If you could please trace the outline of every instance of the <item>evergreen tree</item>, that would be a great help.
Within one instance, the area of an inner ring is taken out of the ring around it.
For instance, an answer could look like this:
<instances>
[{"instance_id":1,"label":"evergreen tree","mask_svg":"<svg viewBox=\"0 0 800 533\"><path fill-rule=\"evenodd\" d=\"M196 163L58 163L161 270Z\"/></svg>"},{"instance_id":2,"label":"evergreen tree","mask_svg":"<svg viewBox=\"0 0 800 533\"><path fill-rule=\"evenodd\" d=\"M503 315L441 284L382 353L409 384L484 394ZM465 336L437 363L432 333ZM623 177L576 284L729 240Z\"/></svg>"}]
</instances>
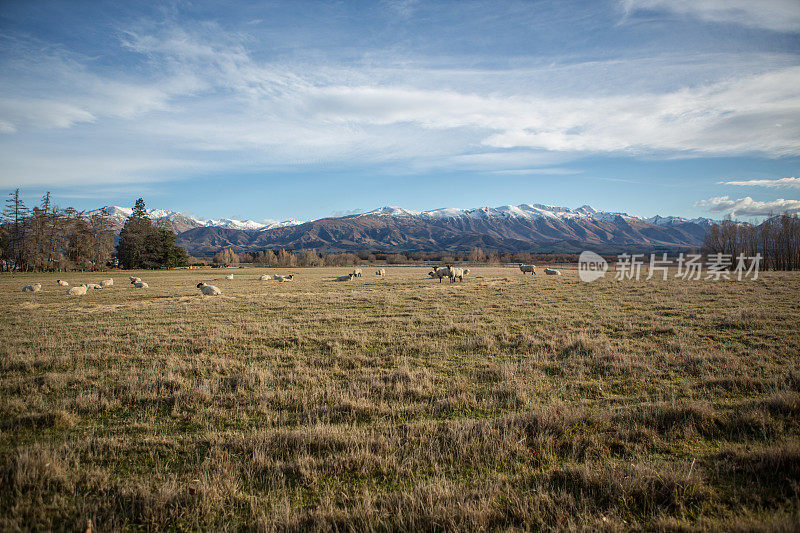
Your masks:
<instances>
[{"instance_id":1,"label":"evergreen tree","mask_svg":"<svg viewBox=\"0 0 800 533\"><path fill-rule=\"evenodd\" d=\"M150 269L183 266L188 265L188 256L185 250L176 244L176 238L173 232L165 228L154 227L148 216L143 198L139 198L136 202L132 212L121 231L117 248L117 256L120 266L127 269L142 268Z\"/></svg>"}]
</instances>

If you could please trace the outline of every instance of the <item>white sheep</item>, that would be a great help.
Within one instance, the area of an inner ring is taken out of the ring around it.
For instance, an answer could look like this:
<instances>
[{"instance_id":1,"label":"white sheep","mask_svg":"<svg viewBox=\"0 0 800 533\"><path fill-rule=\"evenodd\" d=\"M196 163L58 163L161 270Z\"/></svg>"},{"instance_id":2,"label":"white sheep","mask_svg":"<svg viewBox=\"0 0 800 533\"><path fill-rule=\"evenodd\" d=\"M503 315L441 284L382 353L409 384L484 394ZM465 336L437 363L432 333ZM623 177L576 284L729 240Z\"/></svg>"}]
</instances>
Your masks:
<instances>
[{"instance_id":1,"label":"white sheep","mask_svg":"<svg viewBox=\"0 0 800 533\"><path fill-rule=\"evenodd\" d=\"M133 284L137 282L141 282L142 281L141 278L130 276L132 277L129 277L131 284Z\"/></svg>"},{"instance_id":2,"label":"white sheep","mask_svg":"<svg viewBox=\"0 0 800 533\"><path fill-rule=\"evenodd\" d=\"M429 271L429 276L433 278L438 278L441 284L443 277L447 277L449 274L448 268L450 268L446 266L444 267L435 267L430 273Z\"/></svg>"},{"instance_id":3,"label":"white sheep","mask_svg":"<svg viewBox=\"0 0 800 533\"><path fill-rule=\"evenodd\" d=\"M132 285L136 288L149 288L149 286L146 282L139 280L140 281L132 282Z\"/></svg>"},{"instance_id":4,"label":"white sheep","mask_svg":"<svg viewBox=\"0 0 800 533\"><path fill-rule=\"evenodd\" d=\"M555 269L551 269L546 267L544 270L545 274L548 275L561 275L561 273L559 270Z\"/></svg>"},{"instance_id":5,"label":"white sheep","mask_svg":"<svg viewBox=\"0 0 800 533\"><path fill-rule=\"evenodd\" d=\"M382 268L381 268L376 271L376 275L382 277L384 277L386 274L386 270Z\"/></svg>"},{"instance_id":6,"label":"white sheep","mask_svg":"<svg viewBox=\"0 0 800 533\"><path fill-rule=\"evenodd\" d=\"M293 281L293 275L287 275L285 276L276 274L273 278L279 282L288 282Z\"/></svg>"},{"instance_id":7,"label":"white sheep","mask_svg":"<svg viewBox=\"0 0 800 533\"><path fill-rule=\"evenodd\" d=\"M451 283L457 279L463 282L463 277L469 273L469 269L457 268L452 267L448 265L448 274L447 274L449 278Z\"/></svg>"},{"instance_id":8,"label":"white sheep","mask_svg":"<svg viewBox=\"0 0 800 533\"><path fill-rule=\"evenodd\" d=\"M197 286L201 291L203 295L210 295L212 296L221 294L221 290L217 287L212 285L209 285L203 282L199 282Z\"/></svg>"},{"instance_id":9,"label":"white sheep","mask_svg":"<svg viewBox=\"0 0 800 533\"><path fill-rule=\"evenodd\" d=\"M57 280L57 284L61 286L69 286L69 284L67 281L58 279L60 280Z\"/></svg>"},{"instance_id":10,"label":"white sheep","mask_svg":"<svg viewBox=\"0 0 800 533\"><path fill-rule=\"evenodd\" d=\"M37 292L41 291L41 287L42 287L41 283L35 283L37 284L33 284L27 285L22 288L22 292Z\"/></svg>"},{"instance_id":11,"label":"white sheep","mask_svg":"<svg viewBox=\"0 0 800 533\"><path fill-rule=\"evenodd\" d=\"M84 283L83 285L71 287L71 288L67 290L66 294L72 296L74 296L85 295L87 291L87 286Z\"/></svg>"},{"instance_id":12,"label":"white sheep","mask_svg":"<svg viewBox=\"0 0 800 533\"><path fill-rule=\"evenodd\" d=\"M87 285L86 283L87 289L101 289L103 288L101 284L93 283L88 283Z\"/></svg>"},{"instance_id":13,"label":"white sheep","mask_svg":"<svg viewBox=\"0 0 800 533\"><path fill-rule=\"evenodd\" d=\"M113 286L114 282L112 278L108 278L110 279L102 280L100 283L101 287L103 288Z\"/></svg>"},{"instance_id":14,"label":"white sheep","mask_svg":"<svg viewBox=\"0 0 800 533\"><path fill-rule=\"evenodd\" d=\"M360 268L355 268L352 274L353 274L354 277L361 277L362 275L362 269Z\"/></svg>"},{"instance_id":15,"label":"white sheep","mask_svg":"<svg viewBox=\"0 0 800 533\"><path fill-rule=\"evenodd\" d=\"M257 279L260 281L264 281L271 280L273 279L272 275L267 274L263 274Z\"/></svg>"},{"instance_id":16,"label":"white sheep","mask_svg":"<svg viewBox=\"0 0 800 533\"><path fill-rule=\"evenodd\" d=\"M228 274L230 275L226 275L225 278L227 280L232 280L234 279L234 275L232 274Z\"/></svg>"},{"instance_id":17,"label":"white sheep","mask_svg":"<svg viewBox=\"0 0 800 533\"><path fill-rule=\"evenodd\" d=\"M520 264L519 268L523 273L529 272L533 275L535 275L535 265L530 265Z\"/></svg>"},{"instance_id":18,"label":"white sheep","mask_svg":"<svg viewBox=\"0 0 800 533\"><path fill-rule=\"evenodd\" d=\"M349 273L349 274L336 277L333 281L341 282L346 281L350 281L355 277L355 273Z\"/></svg>"}]
</instances>

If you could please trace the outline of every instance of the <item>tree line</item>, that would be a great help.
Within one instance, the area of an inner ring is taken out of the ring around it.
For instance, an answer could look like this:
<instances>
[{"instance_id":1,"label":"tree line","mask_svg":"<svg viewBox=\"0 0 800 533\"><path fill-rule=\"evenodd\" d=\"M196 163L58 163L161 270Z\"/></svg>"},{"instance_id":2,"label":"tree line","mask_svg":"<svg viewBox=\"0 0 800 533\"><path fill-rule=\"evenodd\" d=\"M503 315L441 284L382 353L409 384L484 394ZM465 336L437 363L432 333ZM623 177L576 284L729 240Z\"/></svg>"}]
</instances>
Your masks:
<instances>
[{"instance_id":1,"label":"tree line","mask_svg":"<svg viewBox=\"0 0 800 533\"><path fill-rule=\"evenodd\" d=\"M49 191L44 195L37 206L28 209L20 195L20 190L10 193L3 210L0 226L0 269L5 270L28 271L53 271L77 269L84 270L96 270L105 268L114 250L114 229L111 219L103 211L89 215L70 207L62 209L54 205Z\"/></svg>"},{"instance_id":2,"label":"tree line","mask_svg":"<svg viewBox=\"0 0 800 533\"><path fill-rule=\"evenodd\" d=\"M726 220L711 226L705 240L704 249L705 253L720 253L729 255L735 259L740 253L750 258L760 253L762 257L761 270L800 270L800 218L796 215L785 215L771 217L759 225L737 222Z\"/></svg>"},{"instance_id":3,"label":"tree line","mask_svg":"<svg viewBox=\"0 0 800 533\"><path fill-rule=\"evenodd\" d=\"M0 270L32 271L102 270L116 265L126 268L158 268L188 265L188 257L185 251L176 245L176 237L170 230L154 226L147 216L144 201L140 198L120 234L119 244L115 247L115 229L113 221L105 209L90 214L70 207L62 209L55 205L49 192L44 195L36 207L27 208L18 189L10 193L0 216Z\"/></svg>"}]
</instances>

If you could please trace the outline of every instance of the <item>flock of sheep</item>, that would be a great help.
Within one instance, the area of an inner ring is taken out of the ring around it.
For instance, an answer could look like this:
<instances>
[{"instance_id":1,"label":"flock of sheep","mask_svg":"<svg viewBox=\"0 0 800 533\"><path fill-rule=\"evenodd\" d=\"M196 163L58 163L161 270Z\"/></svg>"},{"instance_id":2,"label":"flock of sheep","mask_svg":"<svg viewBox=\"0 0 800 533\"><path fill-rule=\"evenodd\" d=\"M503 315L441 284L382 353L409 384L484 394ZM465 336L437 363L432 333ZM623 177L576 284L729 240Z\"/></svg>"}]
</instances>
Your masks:
<instances>
[{"instance_id":1,"label":"flock of sheep","mask_svg":"<svg viewBox=\"0 0 800 533\"><path fill-rule=\"evenodd\" d=\"M438 278L440 284L445 276L452 282L459 281L463 282L463 277L469 274L470 269L455 267L449 265L441 267L435 267L429 273L430 278ZM67 291L67 295L74 296L85 295L89 289L101 289L113 286L114 280L110 278L97 283L87 283L71 287ZM217 287L200 281L196 286L202 294L211 296L219 295L223 292ZM260 281L275 280L282 283L293 281L294 275L263 274L256 279ZM355 268L352 272L345 275L335 277L333 281L339 282L352 280L363 275L362 268ZM131 276L129 279L134 288L147 288L150 286L140 278ZM42 287L41 282L24 286L21 292L40 292ZM523 274L528 273L535 275L535 266L521 264L519 267ZM545 275L561 275L560 270L544 268ZM380 268L374 273L381 278L387 274L385 268ZM70 287L67 281L58 279L56 283L60 286ZM234 274L225 275L225 280L234 280Z\"/></svg>"}]
</instances>

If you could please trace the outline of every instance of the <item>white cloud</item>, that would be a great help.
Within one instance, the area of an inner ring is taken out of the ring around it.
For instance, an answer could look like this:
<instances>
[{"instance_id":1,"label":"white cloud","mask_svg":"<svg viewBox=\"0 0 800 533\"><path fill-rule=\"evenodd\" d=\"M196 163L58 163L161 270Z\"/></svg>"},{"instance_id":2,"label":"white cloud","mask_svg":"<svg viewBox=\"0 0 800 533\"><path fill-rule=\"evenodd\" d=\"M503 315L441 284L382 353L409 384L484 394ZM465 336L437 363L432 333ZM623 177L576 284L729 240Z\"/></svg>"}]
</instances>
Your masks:
<instances>
[{"instance_id":1,"label":"white cloud","mask_svg":"<svg viewBox=\"0 0 800 533\"><path fill-rule=\"evenodd\" d=\"M623 7L627 13L643 10L649 10L670 11L680 15L691 16L710 22L732 23L747 26L783 32L795 32L800 30L800 9L796 0L637 0L622 0Z\"/></svg>"},{"instance_id":2,"label":"white cloud","mask_svg":"<svg viewBox=\"0 0 800 533\"><path fill-rule=\"evenodd\" d=\"M755 201L750 196L734 200L727 196L723 196L700 201L695 204L695 206L702 207L707 207L710 212L731 214L733 216L767 216L781 214L785 213L792 214L800 213L800 200L796 200L778 199L770 201Z\"/></svg>"},{"instance_id":3,"label":"white cloud","mask_svg":"<svg viewBox=\"0 0 800 533\"><path fill-rule=\"evenodd\" d=\"M788 177L790 178L768 179L754 179L738 181L734 181L718 182L722 184L741 186L757 186L773 188L800 188L800 178L796 177Z\"/></svg>"},{"instance_id":4,"label":"white cloud","mask_svg":"<svg viewBox=\"0 0 800 533\"><path fill-rule=\"evenodd\" d=\"M772 157L800 155L800 66L786 66L786 59L761 61L756 69L751 58L728 79L691 87L681 74L674 77L675 89L630 90L622 72L662 73L671 69L664 59L601 62L586 66L586 72L616 71L615 91L599 92L590 80L559 92L557 84L537 92L550 78L581 79L581 67L544 65L521 71L451 70L417 65L391 66L274 63L252 58L243 36L227 33L213 25L191 31L167 25L164 29L140 28L124 34L123 46L142 62L125 75L90 72L90 59L53 54L36 60L34 52L16 70L15 85L0 81L0 130L5 139L19 137L20 144L49 128L70 128L82 124L81 134L59 137L60 155L51 153L31 162L36 150L4 149L5 166L18 172L7 179L42 182L48 174L94 180L129 180L144 175L163 180L201 163L218 168L289 168L305 165L395 163L407 170L456 169L520 173L541 167L551 167L586 154L655 155L661 157L758 154ZM100 164L91 167L92 147ZM109 154L116 155L121 163L114 165ZM707 61L712 71L719 58Z\"/></svg>"}]
</instances>

